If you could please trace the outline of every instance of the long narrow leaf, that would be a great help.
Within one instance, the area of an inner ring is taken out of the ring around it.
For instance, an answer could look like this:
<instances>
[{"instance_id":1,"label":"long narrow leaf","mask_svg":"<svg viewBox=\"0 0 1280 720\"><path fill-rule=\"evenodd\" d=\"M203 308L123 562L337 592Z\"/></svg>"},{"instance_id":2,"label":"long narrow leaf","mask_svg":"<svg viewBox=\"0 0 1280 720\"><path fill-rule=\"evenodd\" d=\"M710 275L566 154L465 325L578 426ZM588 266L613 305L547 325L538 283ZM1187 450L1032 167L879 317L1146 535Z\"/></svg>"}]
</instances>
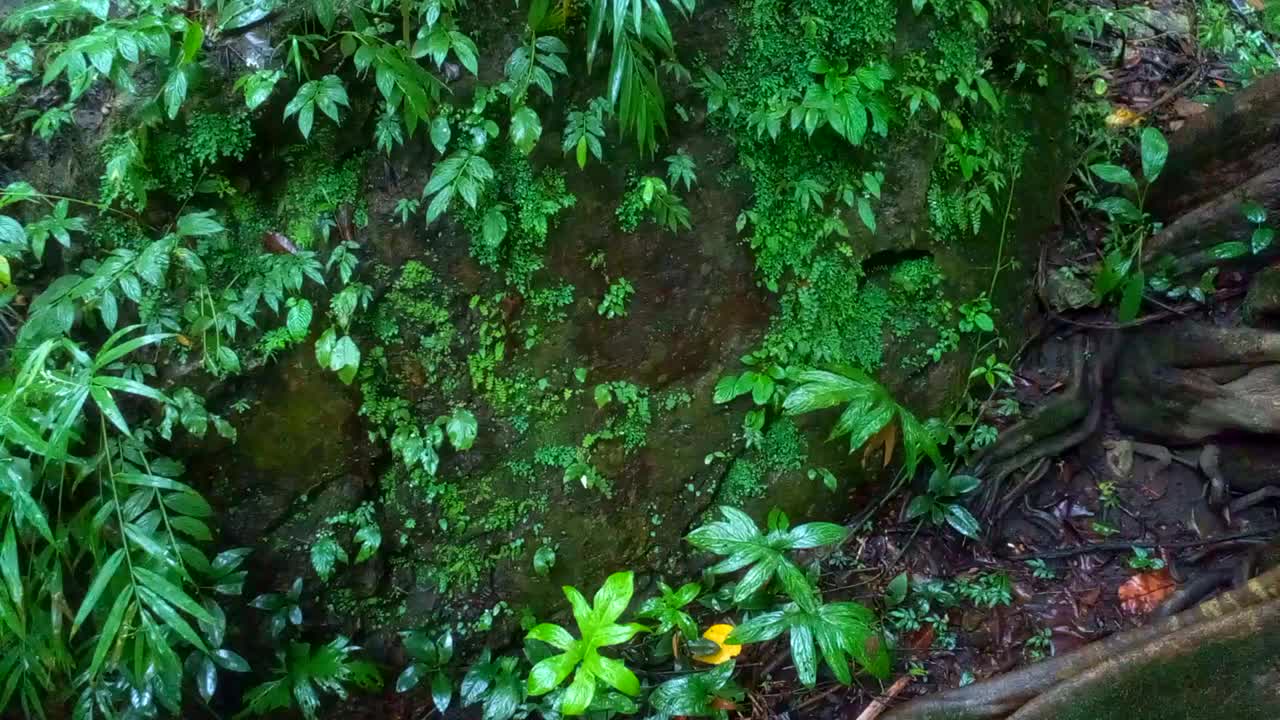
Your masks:
<instances>
[{"instance_id":1,"label":"long narrow leaf","mask_svg":"<svg viewBox=\"0 0 1280 720\"><path fill-rule=\"evenodd\" d=\"M209 653L207 646L187 621L171 606L158 595L146 588L139 588L139 594L148 609L157 616L165 624L190 644L205 653Z\"/></svg>"},{"instance_id":2,"label":"long narrow leaf","mask_svg":"<svg viewBox=\"0 0 1280 720\"><path fill-rule=\"evenodd\" d=\"M109 585L124 559L125 552L123 548L116 550L101 567L91 584L74 619L70 633L73 637L92 611Z\"/></svg>"},{"instance_id":3,"label":"long narrow leaf","mask_svg":"<svg viewBox=\"0 0 1280 720\"><path fill-rule=\"evenodd\" d=\"M171 333L159 333L141 336L110 349L105 349L99 352L95 359L92 367L95 372L123 357L143 347L166 339L175 336Z\"/></svg>"},{"instance_id":4,"label":"long narrow leaf","mask_svg":"<svg viewBox=\"0 0 1280 720\"><path fill-rule=\"evenodd\" d=\"M145 587L162 597L169 603L188 613L198 620L212 625L215 621L211 615L184 592L181 588L155 572L140 567L135 569L135 574Z\"/></svg>"},{"instance_id":5,"label":"long narrow leaf","mask_svg":"<svg viewBox=\"0 0 1280 720\"><path fill-rule=\"evenodd\" d=\"M127 608L133 599L132 587L127 586L114 603L101 629L88 672L91 677L96 675L103 663L111 646L115 642Z\"/></svg>"}]
</instances>

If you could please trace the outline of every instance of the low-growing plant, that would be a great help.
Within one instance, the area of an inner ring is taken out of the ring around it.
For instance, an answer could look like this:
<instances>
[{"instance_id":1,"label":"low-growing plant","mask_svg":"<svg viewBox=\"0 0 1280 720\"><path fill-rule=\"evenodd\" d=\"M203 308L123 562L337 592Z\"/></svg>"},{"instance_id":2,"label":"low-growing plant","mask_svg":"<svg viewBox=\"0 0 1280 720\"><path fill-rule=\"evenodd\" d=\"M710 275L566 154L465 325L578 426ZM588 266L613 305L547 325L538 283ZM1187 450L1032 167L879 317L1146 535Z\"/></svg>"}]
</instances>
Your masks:
<instances>
[{"instance_id":1,"label":"low-growing plant","mask_svg":"<svg viewBox=\"0 0 1280 720\"><path fill-rule=\"evenodd\" d=\"M547 694L558 687L572 674L573 678L561 699L560 710L566 715L582 715L589 708L600 684L611 687L628 696L637 696L641 690L638 678L622 661L600 654L599 649L624 643L640 632L648 632L648 627L635 623L617 623L631 601L633 593L633 573L621 572L609 576L589 604L577 589L566 585L562 589L570 604L579 633L578 639L560 625L542 623L528 632L527 639L543 641L564 652L542 660L531 669L527 683L528 694L535 697Z\"/></svg>"},{"instance_id":2,"label":"low-growing plant","mask_svg":"<svg viewBox=\"0 0 1280 720\"><path fill-rule=\"evenodd\" d=\"M402 641L406 652L412 660L399 675L396 682L396 691L400 693L408 692L418 686L424 679L429 681L432 701L436 711L443 715L449 709L454 693L454 687L448 669L453 657L453 633L444 633L434 640L424 631L416 630L401 633Z\"/></svg>"},{"instance_id":3,"label":"low-growing plant","mask_svg":"<svg viewBox=\"0 0 1280 720\"><path fill-rule=\"evenodd\" d=\"M370 662L352 657L360 648L352 644L347 637L339 635L326 644L316 647L307 642L294 641L289 643L288 649L277 654L278 665L272 671L276 678L249 689L245 694L245 709L240 715L263 715L273 711L296 707L307 720L316 720L324 692L345 699L352 684L367 690L378 690L382 683L378 669Z\"/></svg>"},{"instance_id":4,"label":"low-growing plant","mask_svg":"<svg viewBox=\"0 0 1280 720\"><path fill-rule=\"evenodd\" d=\"M664 582L658 582L660 595L646 600L637 612L638 617L654 620L659 623L651 632L659 635L678 629L687 641L698 637L696 620L684 609L699 597L702 589L699 583L686 583L675 591Z\"/></svg>"}]
</instances>

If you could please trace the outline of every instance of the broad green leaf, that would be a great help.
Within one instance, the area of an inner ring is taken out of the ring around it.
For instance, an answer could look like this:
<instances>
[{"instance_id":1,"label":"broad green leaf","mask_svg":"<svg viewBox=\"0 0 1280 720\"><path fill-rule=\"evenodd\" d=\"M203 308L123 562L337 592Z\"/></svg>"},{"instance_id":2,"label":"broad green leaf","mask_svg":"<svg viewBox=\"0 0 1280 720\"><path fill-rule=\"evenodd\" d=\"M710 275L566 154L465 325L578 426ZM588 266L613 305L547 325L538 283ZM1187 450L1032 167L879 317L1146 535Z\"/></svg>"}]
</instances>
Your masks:
<instances>
[{"instance_id":1,"label":"broad green leaf","mask_svg":"<svg viewBox=\"0 0 1280 720\"><path fill-rule=\"evenodd\" d=\"M224 231L224 227L213 218L213 211L187 213L179 218L176 225L177 234L184 237L193 236L202 236L213 235Z\"/></svg>"},{"instance_id":2,"label":"broad green leaf","mask_svg":"<svg viewBox=\"0 0 1280 720\"><path fill-rule=\"evenodd\" d=\"M1243 214L1249 222L1256 225L1260 225L1266 221L1267 217L1267 212L1265 208L1255 201L1250 200L1242 203L1241 210Z\"/></svg>"},{"instance_id":3,"label":"broad green leaf","mask_svg":"<svg viewBox=\"0 0 1280 720\"><path fill-rule=\"evenodd\" d=\"M595 645L602 647L621 644L626 642L640 632L647 632L649 628L637 623L627 623L625 624L609 624L595 630L591 635L591 639Z\"/></svg>"},{"instance_id":4,"label":"broad green leaf","mask_svg":"<svg viewBox=\"0 0 1280 720\"><path fill-rule=\"evenodd\" d=\"M1141 153L1143 169L1143 174L1148 183L1154 182L1160 175L1167 161L1169 150L1167 142L1163 135L1158 129L1151 127L1145 127L1141 135Z\"/></svg>"},{"instance_id":5,"label":"broad green leaf","mask_svg":"<svg viewBox=\"0 0 1280 720\"><path fill-rule=\"evenodd\" d=\"M90 393L99 409L123 435L129 436L130 432L127 422L117 406L109 391L96 384L90 386Z\"/></svg>"},{"instance_id":6,"label":"broad green leaf","mask_svg":"<svg viewBox=\"0 0 1280 720\"><path fill-rule=\"evenodd\" d=\"M437 672L432 676L431 690L432 698L435 708L442 717L451 705L453 692L453 685L448 675L443 672Z\"/></svg>"},{"instance_id":7,"label":"broad green leaf","mask_svg":"<svg viewBox=\"0 0 1280 720\"><path fill-rule=\"evenodd\" d=\"M430 139L437 152L444 153L447 149L448 144L451 138L451 130L449 122L447 118L443 116L438 116L431 121L430 128Z\"/></svg>"},{"instance_id":8,"label":"broad green leaf","mask_svg":"<svg viewBox=\"0 0 1280 720\"><path fill-rule=\"evenodd\" d=\"M527 633L526 638L543 641L561 650L568 650L575 642L571 634L567 630L557 625L545 623L536 626Z\"/></svg>"},{"instance_id":9,"label":"broad green leaf","mask_svg":"<svg viewBox=\"0 0 1280 720\"><path fill-rule=\"evenodd\" d=\"M456 450L465 451L471 448L477 436L478 424L474 415L468 410L464 408L459 408L452 413L446 425L446 432L451 444Z\"/></svg>"},{"instance_id":10,"label":"broad green leaf","mask_svg":"<svg viewBox=\"0 0 1280 720\"><path fill-rule=\"evenodd\" d=\"M169 119L175 119L181 106L187 95L188 83L184 69L180 67L173 70L163 88L163 96L165 108Z\"/></svg>"},{"instance_id":11,"label":"broad green leaf","mask_svg":"<svg viewBox=\"0 0 1280 720\"><path fill-rule=\"evenodd\" d=\"M802 624L796 624L791 626L790 635L791 658L796 670L798 679L807 687L812 687L816 684L817 670L817 658L812 631L806 626Z\"/></svg>"},{"instance_id":12,"label":"broad green leaf","mask_svg":"<svg viewBox=\"0 0 1280 720\"><path fill-rule=\"evenodd\" d=\"M597 627L616 622L630 603L633 592L633 573L628 571L611 574L596 593L593 600L593 613L592 624Z\"/></svg>"},{"instance_id":13,"label":"broad green leaf","mask_svg":"<svg viewBox=\"0 0 1280 720\"><path fill-rule=\"evenodd\" d=\"M888 606L893 607L901 604L906 599L909 587L909 573L903 572L894 577L887 586L885 592L885 601Z\"/></svg>"},{"instance_id":14,"label":"broad green leaf","mask_svg":"<svg viewBox=\"0 0 1280 720\"><path fill-rule=\"evenodd\" d=\"M228 649L217 649L212 652L211 656L218 665L228 670L235 672L249 672L251 668L248 662L240 655Z\"/></svg>"},{"instance_id":15,"label":"broad green leaf","mask_svg":"<svg viewBox=\"0 0 1280 720\"><path fill-rule=\"evenodd\" d=\"M306 337L313 317L313 308L310 302L302 298L297 298L289 309L286 322L286 327L290 335L295 339L301 339Z\"/></svg>"},{"instance_id":16,"label":"broad green leaf","mask_svg":"<svg viewBox=\"0 0 1280 720\"><path fill-rule=\"evenodd\" d=\"M349 336L344 336L335 344L330 362L330 368L335 371L342 382L349 385L354 379L359 368L361 354L353 339Z\"/></svg>"},{"instance_id":17,"label":"broad green leaf","mask_svg":"<svg viewBox=\"0 0 1280 720\"><path fill-rule=\"evenodd\" d=\"M635 674L620 661L603 656L591 650L583 663L583 668L590 671L596 678L618 691L630 696L637 696L640 691L640 683Z\"/></svg>"},{"instance_id":18,"label":"broad green leaf","mask_svg":"<svg viewBox=\"0 0 1280 720\"><path fill-rule=\"evenodd\" d=\"M546 545L542 545L535 553L533 560L533 565L535 573L541 577L547 577L554 566L556 561L556 554L553 547Z\"/></svg>"},{"instance_id":19,"label":"broad green leaf","mask_svg":"<svg viewBox=\"0 0 1280 720\"><path fill-rule=\"evenodd\" d=\"M506 236L508 232L508 223L506 217L501 208L494 206L486 212L482 225L482 239L485 245L492 248L497 248Z\"/></svg>"},{"instance_id":20,"label":"broad green leaf","mask_svg":"<svg viewBox=\"0 0 1280 720\"><path fill-rule=\"evenodd\" d=\"M980 533L980 526L978 522L968 510L959 504L948 504L943 512L946 522L958 532L966 537L977 540Z\"/></svg>"},{"instance_id":21,"label":"broad green leaf","mask_svg":"<svg viewBox=\"0 0 1280 720\"><path fill-rule=\"evenodd\" d=\"M1145 274L1140 269L1128 276L1124 284L1122 295L1118 310L1118 319L1122 322L1128 322L1137 318L1141 305L1143 290L1145 286Z\"/></svg>"},{"instance_id":22,"label":"broad green leaf","mask_svg":"<svg viewBox=\"0 0 1280 720\"><path fill-rule=\"evenodd\" d=\"M781 611L760 614L735 627L725 642L736 644L746 644L764 642L776 638L788 629L787 619Z\"/></svg>"},{"instance_id":23,"label":"broad green leaf","mask_svg":"<svg viewBox=\"0 0 1280 720\"><path fill-rule=\"evenodd\" d=\"M1104 181L1136 189L1137 187L1137 182L1126 168L1111 164L1100 163L1090 166L1090 170Z\"/></svg>"},{"instance_id":24,"label":"broad green leaf","mask_svg":"<svg viewBox=\"0 0 1280 720\"><path fill-rule=\"evenodd\" d=\"M416 687L427 670L421 663L410 663L400 674L397 678L395 689L397 693L404 693Z\"/></svg>"},{"instance_id":25,"label":"broad green leaf","mask_svg":"<svg viewBox=\"0 0 1280 720\"><path fill-rule=\"evenodd\" d=\"M531 108L524 106L516 111L511 118L509 131L513 145L524 154L530 154L542 134L542 125L539 117Z\"/></svg>"},{"instance_id":26,"label":"broad green leaf","mask_svg":"<svg viewBox=\"0 0 1280 720\"><path fill-rule=\"evenodd\" d=\"M1126 197L1105 197L1097 202L1097 208L1113 218L1124 220L1132 220L1136 222L1142 218L1142 211L1138 210L1138 206Z\"/></svg>"},{"instance_id":27,"label":"broad green leaf","mask_svg":"<svg viewBox=\"0 0 1280 720\"><path fill-rule=\"evenodd\" d=\"M729 375L721 378L717 383L714 390L713 401L716 404L723 404L729 402L738 396L736 393L736 385L738 381L738 376L734 375Z\"/></svg>"},{"instance_id":28,"label":"broad green leaf","mask_svg":"<svg viewBox=\"0 0 1280 720\"><path fill-rule=\"evenodd\" d=\"M0 215L0 245L11 245L17 248L26 247L28 243L26 231L22 225L15 219L6 215Z\"/></svg>"},{"instance_id":29,"label":"broad green leaf","mask_svg":"<svg viewBox=\"0 0 1280 720\"><path fill-rule=\"evenodd\" d=\"M1274 229L1266 227L1261 227L1254 230L1251 237L1251 249L1254 254L1258 254L1269 248L1272 244L1275 238L1276 233Z\"/></svg>"},{"instance_id":30,"label":"broad green leaf","mask_svg":"<svg viewBox=\"0 0 1280 720\"><path fill-rule=\"evenodd\" d=\"M810 549L828 545L835 545L841 543L848 535L848 530L843 526L832 523L817 522L799 525L786 533L788 549Z\"/></svg>"},{"instance_id":31,"label":"broad green leaf","mask_svg":"<svg viewBox=\"0 0 1280 720\"><path fill-rule=\"evenodd\" d=\"M1216 260L1231 260L1249 255L1249 246L1242 242L1238 241L1230 241L1213 246L1208 251L1209 256Z\"/></svg>"},{"instance_id":32,"label":"broad green leaf","mask_svg":"<svg viewBox=\"0 0 1280 720\"><path fill-rule=\"evenodd\" d=\"M527 692L533 696L539 696L547 693L559 686L572 671L578 662L577 654L563 653L543 659L537 663L530 671L527 683Z\"/></svg>"},{"instance_id":33,"label":"broad green leaf","mask_svg":"<svg viewBox=\"0 0 1280 720\"><path fill-rule=\"evenodd\" d=\"M562 697L561 706L562 712L566 715L582 715L590 705L596 691L595 678L588 672L580 670L575 675L574 679Z\"/></svg>"}]
</instances>

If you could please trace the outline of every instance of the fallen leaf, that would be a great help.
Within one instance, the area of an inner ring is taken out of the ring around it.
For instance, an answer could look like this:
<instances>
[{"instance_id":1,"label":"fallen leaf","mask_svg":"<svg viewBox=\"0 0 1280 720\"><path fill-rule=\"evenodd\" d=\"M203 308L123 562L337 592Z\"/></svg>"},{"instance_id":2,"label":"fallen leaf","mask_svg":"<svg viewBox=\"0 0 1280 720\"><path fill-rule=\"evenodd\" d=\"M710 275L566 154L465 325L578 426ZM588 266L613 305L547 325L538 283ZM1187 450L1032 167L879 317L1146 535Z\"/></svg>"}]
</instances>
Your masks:
<instances>
[{"instance_id":1,"label":"fallen leaf","mask_svg":"<svg viewBox=\"0 0 1280 720\"><path fill-rule=\"evenodd\" d=\"M1117 106L1107 117L1105 121L1107 128L1116 129L1131 127L1139 123L1143 117L1140 114L1126 107L1121 106Z\"/></svg>"},{"instance_id":2,"label":"fallen leaf","mask_svg":"<svg viewBox=\"0 0 1280 720\"><path fill-rule=\"evenodd\" d=\"M920 629L910 634L907 639L906 645L911 651L923 652L927 651L932 647L936 637L936 632L932 625L926 625Z\"/></svg>"},{"instance_id":3,"label":"fallen leaf","mask_svg":"<svg viewBox=\"0 0 1280 720\"><path fill-rule=\"evenodd\" d=\"M892 459L896 445L897 437L897 426L895 422L890 422L868 440L865 446L863 454L862 465L865 470L872 454L878 447L883 449L883 467L888 467Z\"/></svg>"},{"instance_id":4,"label":"fallen leaf","mask_svg":"<svg viewBox=\"0 0 1280 720\"><path fill-rule=\"evenodd\" d=\"M1265 0L1248 0L1249 5L1256 11L1265 11Z\"/></svg>"},{"instance_id":5,"label":"fallen leaf","mask_svg":"<svg viewBox=\"0 0 1280 720\"><path fill-rule=\"evenodd\" d=\"M1175 591L1176 584L1167 568L1159 570L1135 575L1121 585L1117 592L1123 610L1131 614L1149 614L1165 599Z\"/></svg>"},{"instance_id":6,"label":"fallen leaf","mask_svg":"<svg viewBox=\"0 0 1280 720\"><path fill-rule=\"evenodd\" d=\"M732 625L724 624L717 624L707 628L702 637L713 642L720 648L716 653L708 655L694 655L693 659L703 663L715 665L723 663L740 654L743 646L724 642L734 629Z\"/></svg>"},{"instance_id":7,"label":"fallen leaf","mask_svg":"<svg viewBox=\"0 0 1280 720\"><path fill-rule=\"evenodd\" d=\"M274 254L289 254L296 255L299 251L295 244L286 236L281 233L273 231L268 231L263 234L262 239L262 244L265 250Z\"/></svg>"},{"instance_id":8,"label":"fallen leaf","mask_svg":"<svg viewBox=\"0 0 1280 720\"><path fill-rule=\"evenodd\" d=\"M1203 113L1209 108L1206 104L1197 102L1181 97L1174 101L1172 106L1175 113L1182 117L1192 117Z\"/></svg>"}]
</instances>

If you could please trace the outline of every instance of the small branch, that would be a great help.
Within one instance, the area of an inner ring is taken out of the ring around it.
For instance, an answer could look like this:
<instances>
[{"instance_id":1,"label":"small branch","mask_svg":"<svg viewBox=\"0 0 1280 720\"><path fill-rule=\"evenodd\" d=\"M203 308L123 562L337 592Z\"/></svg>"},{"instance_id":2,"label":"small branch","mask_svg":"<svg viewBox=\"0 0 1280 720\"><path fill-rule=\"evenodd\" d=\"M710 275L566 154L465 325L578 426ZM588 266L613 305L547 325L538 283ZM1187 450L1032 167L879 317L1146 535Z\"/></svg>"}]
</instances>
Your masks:
<instances>
[{"instance_id":1,"label":"small branch","mask_svg":"<svg viewBox=\"0 0 1280 720\"><path fill-rule=\"evenodd\" d=\"M875 720L888 708L888 702L895 698L911 683L912 677L908 674L904 674L890 686L884 698L878 698L870 704L857 716L856 720Z\"/></svg>"},{"instance_id":2,"label":"small branch","mask_svg":"<svg viewBox=\"0 0 1280 720\"><path fill-rule=\"evenodd\" d=\"M1181 549L1205 546L1221 542L1268 535L1280 532L1280 527L1271 527L1262 529L1237 533L1193 541L1169 542L1136 540L1130 541L1113 541L1043 552L1021 554L1004 557L1007 560L1057 559L1098 552L1119 552L1128 551L1135 547Z\"/></svg>"}]
</instances>

